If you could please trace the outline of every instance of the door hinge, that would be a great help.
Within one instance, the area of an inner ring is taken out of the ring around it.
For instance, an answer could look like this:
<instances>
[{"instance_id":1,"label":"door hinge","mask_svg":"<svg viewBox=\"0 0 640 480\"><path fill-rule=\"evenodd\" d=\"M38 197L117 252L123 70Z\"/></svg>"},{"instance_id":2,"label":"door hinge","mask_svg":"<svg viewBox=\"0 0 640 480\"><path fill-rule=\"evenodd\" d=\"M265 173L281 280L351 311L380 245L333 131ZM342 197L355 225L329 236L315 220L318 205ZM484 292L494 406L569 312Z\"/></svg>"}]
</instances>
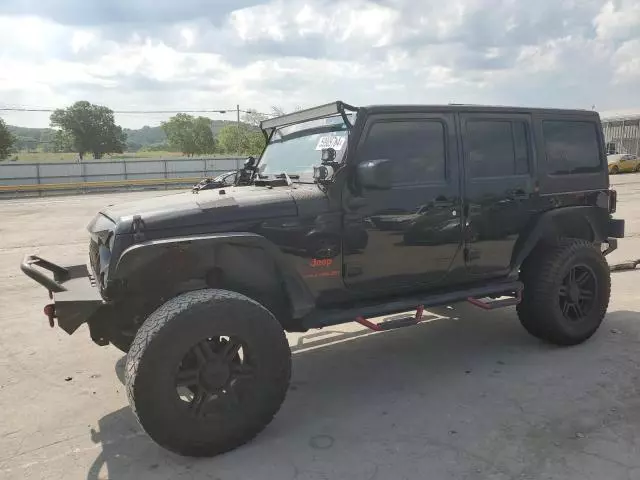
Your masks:
<instances>
[{"instance_id":1,"label":"door hinge","mask_svg":"<svg viewBox=\"0 0 640 480\"><path fill-rule=\"evenodd\" d=\"M144 221L139 214L133 217L132 226L133 236L134 242L141 242L145 240L145 236L142 231L144 228Z\"/></svg>"},{"instance_id":2,"label":"door hinge","mask_svg":"<svg viewBox=\"0 0 640 480\"><path fill-rule=\"evenodd\" d=\"M346 278L347 277L355 277L360 275L364 272L363 271L362 267L359 265L350 264L352 265L345 265Z\"/></svg>"},{"instance_id":3,"label":"door hinge","mask_svg":"<svg viewBox=\"0 0 640 480\"><path fill-rule=\"evenodd\" d=\"M477 249L472 249L468 247L464 247L464 259L466 263L479 259L481 255Z\"/></svg>"}]
</instances>

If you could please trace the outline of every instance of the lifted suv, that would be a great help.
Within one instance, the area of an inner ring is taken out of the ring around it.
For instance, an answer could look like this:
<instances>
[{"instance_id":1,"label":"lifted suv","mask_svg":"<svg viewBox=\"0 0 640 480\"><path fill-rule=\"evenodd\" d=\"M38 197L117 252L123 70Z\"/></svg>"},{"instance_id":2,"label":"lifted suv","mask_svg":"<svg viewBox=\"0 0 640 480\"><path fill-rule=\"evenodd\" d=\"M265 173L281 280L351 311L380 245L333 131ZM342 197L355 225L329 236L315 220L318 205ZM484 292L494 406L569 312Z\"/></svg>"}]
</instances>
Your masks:
<instances>
[{"instance_id":1,"label":"lifted suv","mask_svg":"<svg viewBox=\"0 0 640 480\"><path fill-rule=\"evenodd\" d=\"M376 106L357 108L338 102L264 121L261 127L269 143L259 159L249 158L233 186L168 195L104 208L90 223L89 265L62 267L35 256L26 256L21 269L48 289L55 302L44 307L48 317L70 334L87 322L92 339L101 346L110 343L127 352L126 387L130 404L144 430L159 444L182 455L207 456L230 450L250 440L270 422L284 400L290 379L291 355L284 331L298 331L355 321L377 331L419 324L423 308L466 300L485 309L514 305L525 329L540 339L560 345L579 344L593 335L603 320L610 298L610 275L605 257L624 235L624 220L613 220L617 196L609 187L605 147L599 117L595 112L470 106ZM370 319L413 310L417 313L376 322Z\"/></svg>"}]
</instances>

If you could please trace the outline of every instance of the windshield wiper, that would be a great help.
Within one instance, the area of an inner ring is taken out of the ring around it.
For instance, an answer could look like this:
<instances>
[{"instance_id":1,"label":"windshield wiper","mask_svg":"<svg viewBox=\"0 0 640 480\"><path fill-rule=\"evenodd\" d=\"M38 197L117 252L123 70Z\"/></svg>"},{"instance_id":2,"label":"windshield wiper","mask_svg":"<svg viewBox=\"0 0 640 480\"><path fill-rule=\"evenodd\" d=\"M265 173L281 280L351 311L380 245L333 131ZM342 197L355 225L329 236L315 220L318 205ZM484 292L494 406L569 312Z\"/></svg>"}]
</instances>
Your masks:
<instances>
[{"instance_id":1,"label":"windshield wiper","mask_svg":"<svg viewBox=\"0 0 640 480\"><path fill-rule=\"evenodd\" d=\"M298 175L289 175L285 172L281 173L281 174L276 176L276 178L283 178L286 180L287 186L291 186L293 182L292 183L292 178L294 179L298 179L301 177Z\"/></svg>"},{"instance_id":2,"label":"windshield wiper","mask_svg":"<svg viewBox=\"0 0 640 480\"><path fill-rule=\"evenodd\" d=\"M284 179L288 187L293 184L292 180L298 180L301 176L297 174L288 174L285 172L278 174L276 174L271 177L271 174L259 174L259 182L271 183L275 181Z\"/></svg>"}]
</instances>

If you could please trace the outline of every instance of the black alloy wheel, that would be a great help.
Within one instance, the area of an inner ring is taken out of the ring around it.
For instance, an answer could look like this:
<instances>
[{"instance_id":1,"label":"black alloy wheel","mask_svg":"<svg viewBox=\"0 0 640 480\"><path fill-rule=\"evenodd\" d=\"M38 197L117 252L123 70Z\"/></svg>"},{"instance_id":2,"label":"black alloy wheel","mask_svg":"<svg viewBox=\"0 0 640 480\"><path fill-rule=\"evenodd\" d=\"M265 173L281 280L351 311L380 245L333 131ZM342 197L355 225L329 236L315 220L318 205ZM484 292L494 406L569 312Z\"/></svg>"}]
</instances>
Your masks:
<instances>
[{"instance_id":1,"label":"black alloy wheel","mask_svg":"<svg viewBox=\"0 0 640 480\"><path fill-rule=\"evenodd\" d=\"M559 300L562 313L566 319L573 322L580 321L589 316L594 306L598 284L597 279L591 268L586 265L572 265L566 275L559 289Z\"/></svg>"},{"instance_id":2,"label":"black alloy wheel","mask_svg":"<svg viewBox=\"0 0 640 480\"><path fill-rule=\"evenodd\" d=\"M220 337L206 339L197 343L187 352L177 369L175 379L176 392L194 417L204 417L237 408L242 401L242 386L252 379L254 375L254 368L251 364L248 350L238 338Z\"/></svg>"}]
</instances>

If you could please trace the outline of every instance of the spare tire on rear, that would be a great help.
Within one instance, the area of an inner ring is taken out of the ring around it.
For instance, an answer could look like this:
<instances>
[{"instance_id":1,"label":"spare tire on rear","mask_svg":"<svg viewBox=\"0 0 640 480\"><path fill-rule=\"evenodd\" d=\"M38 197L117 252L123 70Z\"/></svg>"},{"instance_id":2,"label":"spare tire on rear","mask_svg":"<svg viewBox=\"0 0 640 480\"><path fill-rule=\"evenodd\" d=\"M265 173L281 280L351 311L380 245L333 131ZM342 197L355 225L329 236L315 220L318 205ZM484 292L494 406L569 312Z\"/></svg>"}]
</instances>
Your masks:
<instances>
[{"instance_id":1,"label":"spare tire on rear","mask_svg":"<svg viewBox=\"0 0 640 480\"><path fill-rule=\"evenodd\" d=\"M212 456L235 448L247 442L264 429L278 411L287 393L291 369L291 353L282 327L270 312L254 300L234 292L206 289L186 293L168 301L149 316L137 333L128 354L125 374L127 395L132 409L142 427L155 442L173 452L188 456Z\"/></svg>"}]
</instances>

